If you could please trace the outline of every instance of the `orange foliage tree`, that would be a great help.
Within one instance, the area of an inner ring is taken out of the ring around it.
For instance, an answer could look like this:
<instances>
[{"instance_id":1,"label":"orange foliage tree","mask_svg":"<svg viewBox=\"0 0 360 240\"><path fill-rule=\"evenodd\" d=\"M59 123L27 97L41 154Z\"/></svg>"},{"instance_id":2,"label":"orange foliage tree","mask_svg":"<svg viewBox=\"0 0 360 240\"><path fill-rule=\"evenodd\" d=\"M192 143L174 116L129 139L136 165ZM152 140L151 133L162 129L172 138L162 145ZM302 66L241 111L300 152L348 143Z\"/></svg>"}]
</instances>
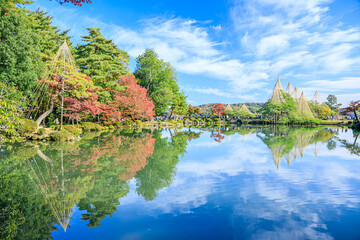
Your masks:
<instances>
[{"instance_id":1,"label":"orange foliage tree","mask_svg":"<svg viewBox=\"0 0 360 240\"><path fill-rule=\"evenodd\" d=\"M148 120L152 119L155 114L153 101L147 96L147 90L139 85L133 75L124 75L119 80L119 84L126 87L126 89L122 91L114 91L114 101L109 102L106 107L111 109L105 113L105 118L107 122L113 122L120 121L121 118L126 119L130 119L134 120L139 119L144 120Z\"/></svg>"},{"instance_id":2,"label":"orange foliage tree","mask_svg":"<svg viewBox=\"0 0 360 240\"><path fill-rule=\"evenodd\" d=\"M219 119L224 113L225 107L221 104L216 104L211 110L212 114L214 114L218 115Z\"/></svg>"}]
</instances>

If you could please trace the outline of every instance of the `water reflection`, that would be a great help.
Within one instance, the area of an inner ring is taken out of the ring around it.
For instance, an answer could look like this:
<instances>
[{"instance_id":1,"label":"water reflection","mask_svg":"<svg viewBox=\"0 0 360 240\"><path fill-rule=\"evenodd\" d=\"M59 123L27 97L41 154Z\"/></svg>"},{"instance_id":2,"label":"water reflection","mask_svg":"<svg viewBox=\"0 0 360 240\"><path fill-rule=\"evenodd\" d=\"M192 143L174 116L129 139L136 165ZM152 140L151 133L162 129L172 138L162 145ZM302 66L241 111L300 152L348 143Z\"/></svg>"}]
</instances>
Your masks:
<instances>
[{"instance_id":1,"label":"water reflection","mask_svg":"<svg viewBox=\"0 0 360 240\"><path fill-rule=\"evenodd\" d=\"M274 129L265 129L256 135L266 144L266 146L272 151L272 155L275 165L279 168L281 162L285 155L286 162L290 165L291 161L299 156L304 157L305 152L307 148L311 145L313 145L313 152L316 157L319 153L320 147L318 143L325 143L335 135L335 132L331 130L320 128L296 128L278 127Z\"/></svg>"},{"instance_id":2,"label":"water reflection","mask_svg":"<svg viewBox=\"0 0 360 240\"><path fill-rule=\"evenodd\" d=\"M360 132L356 131L353 131L353 141L352 141L345 139L338 138L338 139L342 145L344 147L352 154L359 156L360 156L360 144L358 140L360 133Z\"/></svg>"},{"instance_id":3,"label":"water reflection","mask_svg":"<svg viewBox=\"0 0 360 240\"><path fill-rule=\"evenodd\" d=\"M288 165L301 157L306 158L307 150L311 150L312 156L320 156L338 148L359 157L358 132L354 132L350 139L337 129L316 128L258 127L240 127L233 126L202 129L131 130L111 133L87 133L80 142L70 143L29 143L15 144L12 150L1 148L0 177L1 186L0 203L1 211L0 231L2 238L50 239L53 231L59 227L66 231L72 224L75 211L81 211L80 221L85 221L88 228L101 226L103 220L117 213L117 208L124 200L128 205L131 198L131 190L148 203L147 208L158 209L167 206L167 212L176 212L175 208L180 208L182 212L190 212L191 208L197 209L208 202L207 197L218 192L228 191L214 205L233 208L233 224L243 224L243 217L250 219L256 218L274 222L285 209L296 214L302 221L319 223L321 221L298 216L303 210L303 215L315 207L296 197L290 197L298 209L285 203L290 190L275 185L269 185L273 176L269 177L269 182L263 178L271 171L266 167L266 152L270 151L277 170L284 158ZM330 170L332 163L345 176L352 176L348 168L343 168L334 162L330 162L326 173L321 180L330 184L343 194L345 200L329 190L324 196L321 190L311 193L319 200L333 201L337 204L357 204L359 199L348 193L351 187ZM285 181L289 186L293 183L299 186L290 191L303 191L301 174L306 173L308 179L316 179L314 169L304 164L298 166L302 170L291 172L287 170L279 173L277 181ZM273 201L280 203L281 207L268 217L266 212L273 207ZM260 231L264 226L247 226L261 237ZM188 147L190 151L189 155L198 160L190 161L185 157L180 164L180 159L186 155ZM172 197L158 196L161 189L165 189ZM311 227L308 231L307 239L312 234L317 234L317 230ZM199 146L209 146L211 150L201 151ZM288 224L295 224L296 220L288 216ZM140 209L144 207L137 202L132 204ZM253 210L248 209L249 202L255 206ZM241 182L229 180L241 178ZM190 203L193 207L184 207ZM330 236L319 234L325 238ZM260 201L259 196L265 199ZM217 146L220 150L215 152ZM240 195L234 196L239 191Z\"/></svg>"}]
</instances>

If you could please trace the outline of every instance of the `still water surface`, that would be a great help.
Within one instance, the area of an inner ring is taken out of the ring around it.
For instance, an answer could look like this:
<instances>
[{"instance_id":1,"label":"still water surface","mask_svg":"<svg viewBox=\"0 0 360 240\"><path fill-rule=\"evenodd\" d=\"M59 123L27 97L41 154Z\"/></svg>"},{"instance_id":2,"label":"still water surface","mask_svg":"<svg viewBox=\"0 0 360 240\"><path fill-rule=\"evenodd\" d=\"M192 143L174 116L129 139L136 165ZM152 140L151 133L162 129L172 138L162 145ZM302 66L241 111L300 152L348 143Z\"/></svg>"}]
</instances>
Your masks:
<instances>
[{"instance_id":1,"label":"still water surface","mask_svg":"<svg viewBox=\"0 0 360 240\"><path fill-rule=\"evenodd\" d=\"M0 174L2 189L0 193L1 213L0 233L10 239L220 239L360 239L360 138L358 132L340 128L230 127L226 128L199 129L193 128L153 130L141 130L104 133L87 133L79 143L26 143L14 145L12 149L1 148ZM15 217L8 217L13 212Z\"/></svg>"}]
</instances>

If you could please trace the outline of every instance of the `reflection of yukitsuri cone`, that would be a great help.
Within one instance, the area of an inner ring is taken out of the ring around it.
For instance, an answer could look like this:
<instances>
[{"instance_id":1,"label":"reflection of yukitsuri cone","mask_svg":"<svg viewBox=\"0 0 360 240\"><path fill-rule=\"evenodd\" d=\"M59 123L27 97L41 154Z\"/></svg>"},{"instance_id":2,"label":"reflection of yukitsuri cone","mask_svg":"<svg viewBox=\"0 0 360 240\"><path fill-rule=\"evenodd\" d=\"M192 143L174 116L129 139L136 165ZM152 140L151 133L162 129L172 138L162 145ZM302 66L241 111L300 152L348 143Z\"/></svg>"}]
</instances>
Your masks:
<instances>
[{"instance_id":1,"label":"reflection of yukitsuri cone","mask_svg":"<svg viewBox=\"0 0 360 240\"><path fill-rule=\"evenodd\" d=\"M313 146L313 150L316 157L318 156L320 148L322 147L318 146L319 145L315 142Z\"/></svg>"},{"instance_id":2,"label":"reflection of yukitsuri cone","mask_svg":"<svg viewBox=\"0 0 360 240\"><path fill-rule=\"evenodd\" d=\"M245 142L247 137L247 135L243 135L243 139L242 137L243 142Z\"/></svg>"},{"instance_id":3,"label":"reflection of yukitsuri cone","mask_svg":"<svg viewBox=\"0 0 360 240\"><path fill-rule=\"evenodd\" d=\"M277 169L278 169L281 163L283 156L282 152L283 150L283 146L279 145L275 146L275 147L271 149L274 162L277 167Z\"/></svg>"},{"instance_id":4,"label":"reflection of yukitsuri cone","mask_svg":"<svg viewBox=\"0 0 360 240\"><path fill-rule=\"evenodd\" d=\"M303 157L305 153L307 146L309 146L313 135L312 134L310 135L305 135L302 133L301 132L300 138L299 147L302 158Z\"/></svg>"},{"instance_id":5,"label":"reflection of yukitsuri cone","mask_svg":"<svg viewBox=\"0 0 360 240\"><path fill-rule=\"evenodd\" d=\"M227 142L230 142L231 136L227 136Z\"/></svg>"},{"instance_id":6,"label":"reflection of yukitsuri cone","mask_svg":"<svg viewBox=\"0 0 360 240\"><path fill-rule=\"evenodd\" d=\"M304 148L300 148L300 151L301 157L304 157L305 152L306 148L307 147L302 147Z\"/></svg>"},{"instance_id":7,"label":"reflection of yukitsuri cone","mask_svg":"<svg viewBox=\"0 0 360 240\"><path fill-rule=\"evenodd\" d=\"M288 155L287 153L285 157L286 159L289 166L292 160L292 156L289 152Z\"/></svg>"},{"instance_id":8,"label":"reflection of yukitsuri cone","mask_svg":"<svg viewBox=\"0 0 360 240\"><path fill-rule=\"evenodd\" d=\"M271 100L278 103L280 102L284 102L285 101L283 95L282 96L283 89L280 81L279 78L278 79L274 87L272 95Z\"/></svg>"},{"instance_id":9,"label":"reflection of yukitsuri cone","mask_svg":"<svg viewBox=\"0 0 360 240\"><path fill-rule=\"evenodd\" d=\"M296 147L294 147L291 152L291 153L293 157L293 159L296 159L299 155L300 153L298 148Z\"/></svg>"},{"instance_id":10,"label":"reflection of yukitsuri cone","mask_svg":"<svg viewBox=\"0 0 360 240\"><path fill-rule=\"evenodd\" d=\"M287 88L286 89L286 93L290 95L292 94L294 90L290 82L289 81Z\"/></svg>"},{"instance_id":11,"label":"reflection of yukitsuri cone","mask_svg":"<svg viewBox=\"0 0 360 240\"><path fill-rule=\"evenodd\" d=\"M74 212L75 202L69 201L68 200L65 192L64 185L68 180L64 180L64 175L63 173L61 179L54 173L53 162L45 155L42 153L38 156L45 162L38 162L34 157L31 162L27 159L26 161L31 171L29 173L29 178L33 181L36 186L41 192L45 198L51 209L57 221L61 225L65 232L68 226ZM39 167L45 164L45 171ZM62 173L63 171L63 160L61 163Z\"/></svg>"}]
</instances>

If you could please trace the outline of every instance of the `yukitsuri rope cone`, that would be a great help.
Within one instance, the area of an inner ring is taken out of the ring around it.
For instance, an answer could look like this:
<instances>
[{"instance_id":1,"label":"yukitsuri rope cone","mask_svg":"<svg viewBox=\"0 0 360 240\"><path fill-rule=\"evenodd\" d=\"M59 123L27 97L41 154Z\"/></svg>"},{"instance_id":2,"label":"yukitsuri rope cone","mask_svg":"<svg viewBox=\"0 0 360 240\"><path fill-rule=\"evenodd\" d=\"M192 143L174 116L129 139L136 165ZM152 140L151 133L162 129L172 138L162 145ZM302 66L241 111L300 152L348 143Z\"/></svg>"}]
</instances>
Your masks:
<instances>
[{"instance_id":1,"label":"yukitsuri rope cone","mask_svg":"<svg viewBox=\"0 0 360 240\"><path fill-rule=\"evenodd\" d=\"M300 100L299 99L301 96L301 94L297 87L296 86L293 92L292 91L291 97L296 100Z\"/></svg>"},{"instance_id":2,"label":"yukitsuri rope cone","mask_svg":"<svg viewBox=\"0 0 360 240\"><path fill-rule=\"evenodd\" d=\"M53 88L49 88L48 83L59 84L54 80L55 75L58 79L63 79L63 84L67 84L65 82L69 77L74 76L78 74L78 69L76 69L76 65L68 45L65 40L49 64L48 62L49 69L48 76L49 81L41 81L36 87L32 96L31 103L31 107L27 115L28 119L32 115L35 119L39 114L46 115L47 111L52 111L52 107L54 99L49 98L49 95L52 95L55 90ZM39 120L39 125L43 119L40 115ZM41 114L41 110L47 110L45 113Z\"/></svg>"},{"instance_id":3,"label":"yukitsuri rope cone","mask_svg":"<svg viewBox=\"0 0 360 240\"><path fill-rule=\"evenodd\" d=\"M316 91L312 100L314 104L319 105L320 105L322 101L320 96L317 90Z\"/></svg>"},{"instance_id":4,"label":"yukitsuri rope cone","mask_svg":"<svg viewBox=\"0 0 360 240\"><path fill-rule=\"evenodd\" d=\"M248 112L251 113L251 112L247 107L244 103L240 109L240 111Z\"/></svg>"},{"instance_id":5,"label":"yukitsuri rope cone","mask_svg":"<svg viewBox=\"0 0 360 240\"><path fill-rule=\"evenodd\" d=\"M303 91L300 97L297 101L297 103L296 112L299 117L312 118L310 119L314 118L313 115L313 114L308 103L308 101L305 96L304 92Z\"/></svg>"},{"instance_id":6,"label":"yukitsuri rope cone","mask_svg":"<svg viewBox=\"0 0 360 240\"><path fill-rule=\"evenodd\" d=\"M41 80L34 92L33 99L30 100L30 109L28 112L28 117L32 116L36 121L38 125L54 110L54 103L57 97L61 96L61 123L62 123L64 103L64 91L71 90L72 97L81 98L89 97L92 93L84 92L91 87L92 83L88 77L80 72L76 65L68 45L65 40L52 60L48 65L49 69L48 77Z\"/></svg>"},{"instance_id":7,"label":"yukitsuri rope cone","mask_svg":"<svg viewBox=\"0 0 360 240\"><path fill-rule=\"evenodd\" d=\"M280 82L279 77L274 87L272 94L271 100L278 103L285 102L285 100L282 94L284 91Z\"/></svg>"},{"instance_id":8,"label":"yukitsuri rope cone","mask_svg":"<svg viewBox=\"0 0 360 240\"><path fill-rule=\"evenodd\" d=\"M294 90L290 82L289 82L287 87L285 91L287 94L291 95L292 94Z\"/></svg>"},{"instance_id":9,"label":"yukitsuri rope cone","mask_svg":"<svg viewBox=\"0 0 360 240\"><path fill-rule=\"evenodd\" d=\"M227 106L225 108L226 111L233 111L233 109L230 104L227 104Z\"/></svg>"}]
</instances>

